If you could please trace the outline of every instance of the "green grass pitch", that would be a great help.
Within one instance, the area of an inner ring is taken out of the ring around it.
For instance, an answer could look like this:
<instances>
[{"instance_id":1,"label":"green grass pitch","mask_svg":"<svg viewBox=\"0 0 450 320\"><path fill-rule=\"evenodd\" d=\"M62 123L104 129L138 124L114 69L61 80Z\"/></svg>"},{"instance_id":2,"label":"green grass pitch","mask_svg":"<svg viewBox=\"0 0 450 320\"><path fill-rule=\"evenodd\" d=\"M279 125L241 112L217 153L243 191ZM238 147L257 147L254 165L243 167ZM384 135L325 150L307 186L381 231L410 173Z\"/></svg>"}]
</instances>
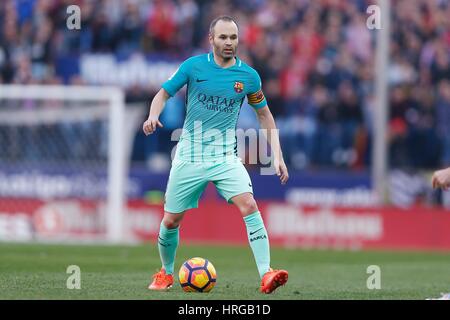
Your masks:
<instances>
[{"instance_id":1,"label":"green grass pitch","mask_svg":"<svg viewBox=\"0 0 450 320\"><path fill-rule=\"evenodd\" d=\"M425 299L429 297L438 297L441 292L450 292L450 257L448 253L413 252L304 250L275 248L271 249L272 267L289 270L289 280L286 286L279 288L273 295L263 295L258 292L259 278L251 251L248 246L233 246L189 245L182 243L178 250L175 268L177 272L182 262L190 257L199 256L209 259L214 265L218 274L217 284L210 293L184 293L177 282L169 292L152 292L146 289L151 275L160 265L158 252L154 243L135 246L14 244L13 244L0 243L0 299L171 299L176 300L199 299L243 299L248 300L281 299L285 300L296 299ZM81 270L81 290L67 289L66 282L69 276L66 272L68 265L78 265ZM369 275L366 268L371 265L378 265L381 269L381 289L369 290L366 285Z\"/></svg>"}]
</instances>

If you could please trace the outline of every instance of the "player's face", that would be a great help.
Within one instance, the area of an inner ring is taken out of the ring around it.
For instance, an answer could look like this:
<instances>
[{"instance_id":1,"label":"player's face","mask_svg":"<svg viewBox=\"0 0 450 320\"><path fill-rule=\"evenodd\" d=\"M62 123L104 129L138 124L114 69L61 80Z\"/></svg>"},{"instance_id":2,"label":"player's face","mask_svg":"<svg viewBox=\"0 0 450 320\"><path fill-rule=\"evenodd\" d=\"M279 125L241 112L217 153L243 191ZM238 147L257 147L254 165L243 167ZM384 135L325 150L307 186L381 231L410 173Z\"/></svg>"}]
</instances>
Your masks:
<instances>
[{"instance_id":1,"label":"player's face","mask_svg":"<svg viewBox=\"0 0 450 320\"><path fill-rule=\"evenodd\" d=\"M209 39L214 51L215 55L220 57L225 60L231 59L235 56L237 48L238 42L238 28L234 22L219 20L214 28L214 34L210 35Z\"/></svg>"}]
</instances>

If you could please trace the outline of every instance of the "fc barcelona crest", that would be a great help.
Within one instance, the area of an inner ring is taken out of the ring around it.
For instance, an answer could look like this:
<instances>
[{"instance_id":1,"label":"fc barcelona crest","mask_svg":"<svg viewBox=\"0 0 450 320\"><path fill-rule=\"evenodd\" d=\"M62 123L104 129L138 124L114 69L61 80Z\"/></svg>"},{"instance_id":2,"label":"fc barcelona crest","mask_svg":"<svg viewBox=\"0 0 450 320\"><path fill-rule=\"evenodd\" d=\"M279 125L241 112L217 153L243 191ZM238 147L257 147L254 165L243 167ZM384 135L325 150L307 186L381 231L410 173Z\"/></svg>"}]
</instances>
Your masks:
<instances>
[{"instance_id":1,"label":"fc barcelona crest","mask_svg":"<svg viewBox=\"0 0 450 320\"><path fill-rule=\"evenodd\" d=\"M236 81L234 85L234 88L237 93L241 93L242 92L244 88L244 84L241 82Z\"/></svg>"}]
</instances>

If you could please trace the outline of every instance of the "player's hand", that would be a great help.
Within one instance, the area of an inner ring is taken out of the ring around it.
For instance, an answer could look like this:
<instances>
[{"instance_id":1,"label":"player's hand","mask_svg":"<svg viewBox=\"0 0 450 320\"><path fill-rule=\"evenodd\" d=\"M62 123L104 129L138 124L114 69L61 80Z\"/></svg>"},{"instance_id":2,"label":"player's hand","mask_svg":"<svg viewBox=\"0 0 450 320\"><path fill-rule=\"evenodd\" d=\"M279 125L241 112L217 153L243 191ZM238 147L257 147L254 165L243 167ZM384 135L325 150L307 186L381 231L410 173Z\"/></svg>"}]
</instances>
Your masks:
<instances>
[{"instance_id":1,"label":"player's hand","mask_svg":"<svg viewBox=\"0 0 450 320\"><path fill-rule=\"evenodd\" d=\"M435 172L434 173L432 177L432 184L433 188L441 188L444 190L448 190L450 187L450 167L446 169L439 170Z\"/></svg>"},{"instance_id":2,"label":"player's hand","mask_svg":"<svg viewBox=\"0 0 450 320\"><path fill-rule=\"evenodd\" d=\"M285 164L283 159L274 159L274 166L276 174L280 177L280 180L282 185L286 184L289 178L288 170Z\"/></svg>"},{"instance_id":3,"label":"player's hand","mask_svg":"<svg viewBox=\"0 0 450 320\"><path fill-rule=\"evenodd\" d=\"M162 123L156 118L152 118L150 117L144 122L143 127L143 131L146 136L155 132L157 127L163 127Z\"/></svg>"}]
</instances>

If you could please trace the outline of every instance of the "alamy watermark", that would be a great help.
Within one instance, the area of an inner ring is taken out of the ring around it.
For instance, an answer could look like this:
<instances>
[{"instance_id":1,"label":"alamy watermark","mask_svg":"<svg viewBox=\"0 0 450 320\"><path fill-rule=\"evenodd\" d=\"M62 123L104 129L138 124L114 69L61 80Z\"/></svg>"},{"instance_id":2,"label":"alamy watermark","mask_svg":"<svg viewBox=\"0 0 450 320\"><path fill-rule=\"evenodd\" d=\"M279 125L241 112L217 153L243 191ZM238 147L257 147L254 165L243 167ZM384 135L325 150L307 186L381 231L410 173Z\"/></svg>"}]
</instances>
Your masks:
<instances>
[{"instance_id":1,"label":"alamy watermark","mask_svg":"<svg viewBox=\"0 0 450 320\"><path fill-rule=\"evenodd\" d=\"M69 15L66 20L66 25L69 30L81 30L81 8L77 5L71 5L67 7L66 12ZM381 29L381 8L377 5L371 5L366 9L366 13L370 15L369 16L366 21L366 25L369 30L377 29L377 30Z\"/></svg>"},{"instance_id":2,"label":"alamy watermark","mask_svg":"<svg viewBox=\"0 0 450 320\"><path fill-rule=\"evenodd\" d=\"M381 289L381 268L377 265L371 265L367 267L366 273L371 275L368 278L366 283L367 289L372 290L377 289L377 290Z\"/></svg>"},{"instance_id":3,"label":"alamy watermark","mask_svg":"<svg viewBox=\"0 0 450 320\"><path fill-rule=\"evenodd\" d=\"M67 279L66 283L66 287L71 290L76 289L78 290L81 289L81 271L79 266L75 265L71 265L67 267L66 273L71 275Z\"/></svg>"},{"instance_id":4,"label":"alamy watermark","mask_svg":"<svg viewBox=\"0 0 450 320\"><path fill-rule=\"evenodd\" d=\"M71 5L67 7L66 12L69 15L66 20L66 25L69 30L80 30L81 28L81 10L79 6L77 5Z\"/></svg>"},{"instance_id":5,"label":"alamy watermark","mask_svg":"<svg viewBox=\"0 0 450 320\"><path fill-rule=\"evenodd\" d=\"M370 15L369 16L366 21L366 25L369 30L371 30L375 29L380 30L381 28L381 10L379 6L377 5L371 5L366 9L366 13Z\"/></svg>"},{"instance_id":6,"label":"alamy watermark","mask_svg":"<svg viewBox=\"0 0 450 320\"><path fill-rule=\"evenodd\" d=\"M259 164L264 166L260 168L261 175L271 175L275 174L274 162L275 158L272 150L270 150L267 142L270 141L270 146L279 145L279 129L256 129L252 128L244 130L240 128L236 129L229 129L224 132L217 129L211 129L203 130L202 121L194 121L193 130L189 131L185 129L177 129L172 132L171 141L178 141L178 143L173 149L171 153L172 161L177 154L180 159L188 161L197 162L219 161L224 162L245 161L246 164L254 165Z\"/></svg>"}]
</instances>

